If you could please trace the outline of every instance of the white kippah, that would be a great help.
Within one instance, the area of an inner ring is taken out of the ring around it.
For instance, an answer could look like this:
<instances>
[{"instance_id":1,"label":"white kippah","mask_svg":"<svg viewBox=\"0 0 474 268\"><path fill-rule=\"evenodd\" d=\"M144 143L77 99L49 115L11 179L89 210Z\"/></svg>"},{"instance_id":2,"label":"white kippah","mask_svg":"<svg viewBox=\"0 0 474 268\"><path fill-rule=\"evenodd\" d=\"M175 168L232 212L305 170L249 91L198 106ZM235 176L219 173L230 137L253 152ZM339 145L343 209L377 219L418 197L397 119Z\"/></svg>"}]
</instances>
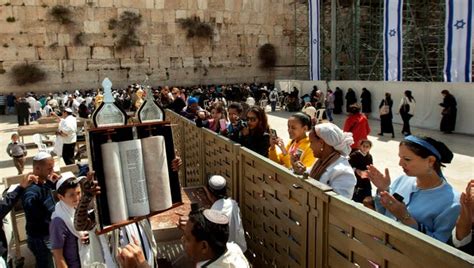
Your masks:
<instances>
[{"instance_id":1,"label":"white kippah","mask_svg":"<svg viewBox=\"0 0 474 268\"><path fill-rule=\"evenodd\" d=\"M221 212L217 210L209 209L207 209L203 211L203 213L204 217L209 221L215 223L215 224L226 225L230 222L229 221L228 217Z\"/></svg>"},{"instance_id":2,"label":"white kippah","mask_svg":"<svg viewBox=\"0 0 474 268\"><path fill-rule=\"evenodd\" d=\"M226 181L224 177L219 175L214 175L212 176L211 176L208 182L210 188L211 188L214 190L220 190L226 187Z\"/></svg>"},{"instance_id":3,"label":"white kippah","mask_svg":"<svg viewBox=\"0 0 474 268\"><path fill-rule=\"evenodd\" d=\"M52 158L51 154L44 152L40 152L36 154L33 158L33 160L37 161L49 158Z\"/></svg>"},{"instance_id":4,"label":"white kippah","mask_svg":"<svg viewBox=\"0 0 474 268\"><path fill-rule=\"evenodd\" d=\"M56 190L58 190L63 183L67 180L71 178L75 178L75 176L72 172L68 171L68 172L61 173L61 176L59 180L57 181L56 186Z\"/></svg>"}]
</instances>

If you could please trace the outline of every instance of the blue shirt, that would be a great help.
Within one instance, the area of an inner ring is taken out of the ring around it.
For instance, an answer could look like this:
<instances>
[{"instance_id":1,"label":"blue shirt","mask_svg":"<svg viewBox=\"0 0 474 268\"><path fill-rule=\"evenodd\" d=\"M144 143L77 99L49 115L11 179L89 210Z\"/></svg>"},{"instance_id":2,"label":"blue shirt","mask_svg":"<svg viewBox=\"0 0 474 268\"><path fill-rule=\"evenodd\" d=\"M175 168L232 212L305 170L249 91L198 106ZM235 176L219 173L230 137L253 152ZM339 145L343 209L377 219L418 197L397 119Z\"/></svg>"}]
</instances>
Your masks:
<instances>
[{"instance_id":1,"label":"blue shirt","mask_svg":"<svg viewBox=\"0 0 474 268\"><path fill-rule=\"evenodd\" d=\"M26 232L28 236L36 238L43 238L49 236L49 225L51 221L51 216L55 209L55 202L53 196L52 190L55 186L48 180L45 184L33 184L28 187L22 197L22 204L24 209L26 221Z\"/></svg>"},{"instance_id":2,"label":"blue shirt","mask_svg":"<svg viewBox=\"0 0 474 268\"><path fill-rule=\"evenodd\" d=\"M440 186L430 189L419 189L416 184L416 177L411 177L404 175L395 180L390 187L390 194L397 193L403 197L403 201L406 205L409 213L417 222L419 226L411 226L426 234L443 242L447 242L455 225L460 212L460 194L449 185L445 180ZM376 197L376 207L378 211L391 218L396 219L393 215L380 204L380 198Z\"/></svg>"},{"instance_id":3,"label":"blue shirt","mask_svg":"<svg viewBox=\"0 0 474 268\"><path fill-rule=\"evenodd\" d=\"M59 217L56 217L52 219L49 229L50 233L51 249L63 249L63 256L69 268L80 268L81 266L79 254L78 242L78 238L69 230L65 222Z\"/></svg>"}]
</instances>

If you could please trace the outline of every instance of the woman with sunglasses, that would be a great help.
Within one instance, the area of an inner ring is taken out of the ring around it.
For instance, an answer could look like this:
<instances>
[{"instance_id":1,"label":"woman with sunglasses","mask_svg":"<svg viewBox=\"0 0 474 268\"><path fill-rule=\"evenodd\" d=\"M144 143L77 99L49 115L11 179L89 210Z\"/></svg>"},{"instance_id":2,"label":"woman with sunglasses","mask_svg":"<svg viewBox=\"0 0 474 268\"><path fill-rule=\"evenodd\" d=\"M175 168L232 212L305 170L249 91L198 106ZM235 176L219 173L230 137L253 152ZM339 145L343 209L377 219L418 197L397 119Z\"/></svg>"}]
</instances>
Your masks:
<instances>
[{"instance_id":1,"label":"woman with sunglasses","mask_svg":"<svg viewBox=\"0 0 474 268\"><path fill-rule=\"evenodd\" d=\"M251 106L247 112L247 123L242 130L241 134L242 134L241 144L251 150L263 156L268 157L268 153L270 145L270 136L268 132L269 128L267 116L265 112L261 107L257 106Z\"/></svg>"},{"instance_id":2,"label":"woman with sunglasses","mask_svg":"<svg viewBox=\"0 0 474 268\"><path fill-rule=\"evenodd\" d=\"M371 164L368 168L368 174L371 181L377 188L375 203L377 211L391 218L420 231L442 242L447 242L456 223L457 218L460 212L459 194L446 180L441 172L442 163L450 163L454 155L445 144L428 137L420 137L409 135L399 144L399 163L405 174L397 178L392 184L387 168L384 175Z\"/></svg>"}]
</instances>

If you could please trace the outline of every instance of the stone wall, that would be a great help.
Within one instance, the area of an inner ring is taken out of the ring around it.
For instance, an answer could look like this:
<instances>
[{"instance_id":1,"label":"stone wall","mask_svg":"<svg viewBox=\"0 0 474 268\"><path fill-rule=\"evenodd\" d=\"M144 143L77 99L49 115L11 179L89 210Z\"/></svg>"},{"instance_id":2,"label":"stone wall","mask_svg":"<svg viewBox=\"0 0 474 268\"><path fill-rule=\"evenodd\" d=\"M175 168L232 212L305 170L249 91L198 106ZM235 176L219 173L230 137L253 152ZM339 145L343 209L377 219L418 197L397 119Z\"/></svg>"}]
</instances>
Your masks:
<instances>
[{"instance_id":1,"label":"stone wall","mask_svg":"<svg viewBox=\"0 0 474 268\"><path fill-rule=\"evenodd\" d=\"M97 88L104 77L109 77L116 86L124 86L131 83L144 81L145 73L150 73L151 85L175 84L186 85L201 83L224 83L258 81L272 81L278 78L291 78L294 71L292 67L283 67L294 64L294 15L293 2L289 0L0 0L0 92L45 91L83 88ZM138 30L140 45L127 49L117 50L116 43L118 39L113 30L109 30L109 20L113 18L117 19L125 11L131 11L142 15L143 21ZM35 64L47 73L47 80L18 87L12 80L11 69L14 65L25 62ZM196 16L214 26L214 34L212 39L195 38L186 38L186 30L182 29L176 20ZM277 49L279 57L276 68L271 71L259 69L258 48L265 43L272 43ZM73 24L63 25L55 21L48 12L56 5L63 5L71 9ZM76 36L81 33L82 42L78 42ZM15 22L8 22L6 18L14 18Z\"/></svg>"}]
</instances>

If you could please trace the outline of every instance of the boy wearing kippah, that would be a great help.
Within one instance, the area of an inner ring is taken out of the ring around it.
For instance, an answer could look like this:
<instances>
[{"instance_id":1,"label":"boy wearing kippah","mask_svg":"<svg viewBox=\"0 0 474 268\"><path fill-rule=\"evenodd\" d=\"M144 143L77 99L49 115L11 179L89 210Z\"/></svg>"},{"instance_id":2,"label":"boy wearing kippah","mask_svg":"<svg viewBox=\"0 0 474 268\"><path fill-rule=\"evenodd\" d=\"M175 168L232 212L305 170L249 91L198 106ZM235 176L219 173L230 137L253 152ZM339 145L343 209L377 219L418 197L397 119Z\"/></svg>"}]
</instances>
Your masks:
<instances>
[{"instance_id":1,"label":"boy wearing kippah","mask_svg":"<svg viewBox=\"0 0 474 268\"><path fill-rule=\"evenodd\" d=\"M25 158L27 154L27 150L25 145L23 143L19 142L19 134L15 133L11 135L11 143L8 144L6 151L9 156L13 158L13 162L18 171L18 175L20 175L23 173L25 162Z\"/></svg>"}]
</instances>

